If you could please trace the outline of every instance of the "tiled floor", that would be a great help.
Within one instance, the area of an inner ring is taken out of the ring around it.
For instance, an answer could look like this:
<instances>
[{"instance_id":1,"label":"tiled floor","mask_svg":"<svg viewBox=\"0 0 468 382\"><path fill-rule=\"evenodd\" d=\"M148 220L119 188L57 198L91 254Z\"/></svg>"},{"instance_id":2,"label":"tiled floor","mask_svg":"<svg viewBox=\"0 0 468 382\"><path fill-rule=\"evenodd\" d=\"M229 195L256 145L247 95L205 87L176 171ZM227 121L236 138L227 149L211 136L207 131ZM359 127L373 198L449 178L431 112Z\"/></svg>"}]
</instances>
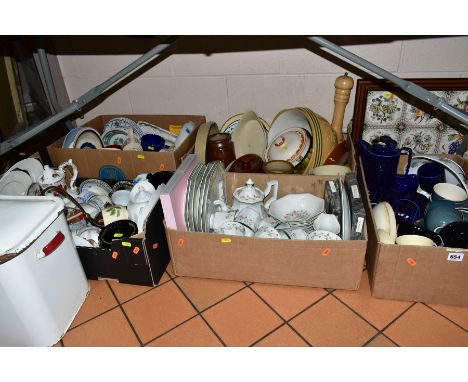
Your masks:
<instances>
[{"instance_id":1,"label":"tiled floor","mask_svg":"<svg viewBox=\"0 0 468 382\"><path fill-rule=\"evenodd\" d=\"M375 346L468 346L468 308L376 299L370 297L369 284L364 271L359 291L326 290L319 288L308 288L177 277L173 273L170 263L158 286L153 288L122 284L110 281L90 281L91 291L69 330L56 346L202 346L206 347L225 346Z\"/></svg>"}]
</instances>

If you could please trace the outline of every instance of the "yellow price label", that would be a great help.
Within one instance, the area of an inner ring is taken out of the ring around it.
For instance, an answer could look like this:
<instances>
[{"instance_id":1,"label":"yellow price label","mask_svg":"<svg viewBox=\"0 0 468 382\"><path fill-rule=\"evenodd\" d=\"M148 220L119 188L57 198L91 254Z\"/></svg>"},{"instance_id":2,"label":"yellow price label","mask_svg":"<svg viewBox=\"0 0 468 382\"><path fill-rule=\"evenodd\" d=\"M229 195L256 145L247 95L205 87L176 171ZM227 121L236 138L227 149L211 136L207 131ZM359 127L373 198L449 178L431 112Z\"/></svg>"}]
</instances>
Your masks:
<instances>
[{"instance_id":1,"label":"yellow price label","mask_svg":"<svg viewBox=\"0 0 468 382\"><path fill-rule=\"evenodd\" d=\"M169 124L169 130L172 134L179 135L180 133L180 132L182 125L175 125L171 124L170 126Z\"/></svg>"},{"instance_id":2,"label":"yellow price label","mask_svg":"<svg viewBox=\"0 0 468 382\"><path fill-rule=\"evenodd\" d=\"M131 243L129 242L122 242L122 246L131 247Z\"/></svg>"},{"instance_id":3,"label":"yellow price label","mask_svg":"<svg viewBox=\"0 0 468 382\"><path fill-rule=\"evenodd\" d=\"M139 159L143 159L146 157L142 154L138 154L137 157Z\"/></svg>"},{"instance_id":4,"label":"yellow price label","mask_svg":"<svg viewBox=\"0 0 468 382\"><path fill-rule=\"evenodd\" d=\"M112 236L115 238L118 238L123 237L123 234L121 233L116 233Z\"/></svg>"},{"instance_id":5,"label":"yellow price label","mask_svg":"<svg viewBox=\"0 0 468 382\"><path fill-rule=\"evenodd\" d=\"M148 150L154 151L154 147L152 146L148 146Z\"/></svg>"},{"instance_id":6,"label":"yellow price label","mask_svg":"<svg viewBox=\"0 0 468 382\"><path fill-rule=\"evenodd\" d=\"M221 241L221 243L231 243L231 238L222 238Z\"/></svg>"}]
</instances>

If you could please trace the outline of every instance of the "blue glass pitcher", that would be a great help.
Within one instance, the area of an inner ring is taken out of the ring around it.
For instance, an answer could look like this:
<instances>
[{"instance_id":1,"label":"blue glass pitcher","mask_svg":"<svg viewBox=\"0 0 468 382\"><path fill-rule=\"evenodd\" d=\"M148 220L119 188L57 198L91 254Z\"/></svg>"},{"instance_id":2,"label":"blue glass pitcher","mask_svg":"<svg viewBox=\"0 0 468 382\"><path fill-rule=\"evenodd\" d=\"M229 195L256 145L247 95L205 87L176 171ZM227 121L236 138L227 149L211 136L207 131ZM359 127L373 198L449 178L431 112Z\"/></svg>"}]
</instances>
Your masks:
<instances>
[{"instance_id":1,"label":"blue glass pitcher","mask_svg":"<svg viewBox=\"0 0 468 382\"><path fill-rule=\"evenodd\" d=\"M397 142L390 137L386 136L382 136L372 141L372 145L363 140L357 140L356 143L362 162L364 174L369 192L370 199L372 204L385 200L385 196L392 187L394 179L397 174L398 165L401 154L408 154L408 165L406 169L405 175L407 175L410 167L412 156L412 152L411 148L405 147L401 148L397 148Z\"/></svg>"}]
</instances>

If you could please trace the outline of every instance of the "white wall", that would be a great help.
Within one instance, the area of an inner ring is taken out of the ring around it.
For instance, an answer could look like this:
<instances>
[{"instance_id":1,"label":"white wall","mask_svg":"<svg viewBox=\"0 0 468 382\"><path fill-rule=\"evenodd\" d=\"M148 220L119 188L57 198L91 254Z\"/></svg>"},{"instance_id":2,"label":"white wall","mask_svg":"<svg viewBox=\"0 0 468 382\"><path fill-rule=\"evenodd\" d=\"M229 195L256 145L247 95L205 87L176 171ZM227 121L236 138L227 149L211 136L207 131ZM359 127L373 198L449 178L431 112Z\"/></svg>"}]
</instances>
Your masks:
<instances>
[{"instance_id":1,"label":"white wall","mask_svg":"<svg viewBox=\"0 0 468 382\"><path fill-rule=\"evenodd\" d=\"M104 102L84 116L84 121L101 114L204 114L208 120L214 120L221 126L229 116L251 109L269 122L282 109L295 106L306 106L331 121L333 105L334 82L336 77L344 73L344 69L304 49L215 54L208 56L197 54L174 55L170 57L109 97ZM403 78L468 77L468 36L400 41L382 44L347 46L345 48L381 67ZM75 99L116 72L137 57L133 55L96 55L90 56L78 55L58 56L65 83L70 99ZM346 126L352 116L354 100L354 88L343 121ZM356 75L349 73L356 79Z\"/></svg>"}]
</instances>

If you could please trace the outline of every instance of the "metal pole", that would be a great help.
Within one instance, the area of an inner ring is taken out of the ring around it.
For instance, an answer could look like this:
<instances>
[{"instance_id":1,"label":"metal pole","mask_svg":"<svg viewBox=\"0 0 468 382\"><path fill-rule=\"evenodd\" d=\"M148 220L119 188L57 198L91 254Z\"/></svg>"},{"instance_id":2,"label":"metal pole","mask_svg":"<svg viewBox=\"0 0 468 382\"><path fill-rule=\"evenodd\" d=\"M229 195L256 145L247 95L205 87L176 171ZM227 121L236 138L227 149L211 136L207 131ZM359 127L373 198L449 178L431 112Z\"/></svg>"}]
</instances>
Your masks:
<instances>
[{"instance_id":1,"label":"metal pole","mask_svg":"<svg viewBox=\"0 0 468 382\"><path fill-rule=\"evenodd\" d=\"M51 107L53 113L56 113L62 110L59 104L57 97L54 83L50 69L50 67L46 52L43 48L38 48L38 55L40 63L42 74L43 72L44 80L46 85L48 97L50 102L49 103ZM66 126L70 130L74 128L74 124L69 121L65 121Z\"/></svg>"},{"instance_id":2,"label":"metal pole","mask_svg":"<svg viewBox=\"0 0 468 382\"><path fill-rule=\"evenodd\" d=\"M135 70L168 48L173 43L161 43L140 57L111 77L102 83L91 89L80 97L72 102L63 110L47 118L26 131L18 134L0 143L0 155L4 154L24 142L56 123L61 121L71 115L80 110L86 105L102 94L105 91L113 86Z\"/></svg>"},{"instance_id":3,"label":"metal pole","mask_svg":"<svg viewBox=\"0 0 468 382\"><path fill-rule=\"evenodd\" d=\"M461 110L449 105L444 98L438 97L424 88L406 80L402 79L383 69L329 41L321 37L312 36L306 38L326 48L339 55L348 59L354 63L361 66L378 75L394 83L401 88L407 93L412 95L419 99L428 103L433 106L436 110L439 109L466 125L468 125L468 115Z\"/></svg>"}]
</instances>

